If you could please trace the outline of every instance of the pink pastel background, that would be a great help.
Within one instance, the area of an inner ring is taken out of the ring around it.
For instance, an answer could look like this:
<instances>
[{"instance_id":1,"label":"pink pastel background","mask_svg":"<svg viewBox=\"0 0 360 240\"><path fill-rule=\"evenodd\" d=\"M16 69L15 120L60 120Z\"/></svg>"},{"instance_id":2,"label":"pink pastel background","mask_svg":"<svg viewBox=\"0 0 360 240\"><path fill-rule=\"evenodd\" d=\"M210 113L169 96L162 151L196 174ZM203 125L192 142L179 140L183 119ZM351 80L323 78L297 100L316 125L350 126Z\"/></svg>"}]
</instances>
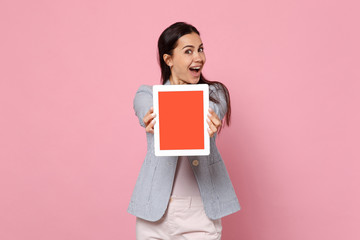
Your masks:
<instances>
[{"instance_id":1,"label":"pink pastel background","mask_svg":"<svg viewBox=\"0 0 360 240\"><path fill-rule=\"evenodd\" d=\"M204 74L211 80L223 81L230 90L232 105L232 126L224 129L217 142L228 169L243 210L223 219L223 240L320 240L360 240L360 136L360 96L359 1L306 0L198 1L77 1L31 1L1 0L0 7L0 240L92 240L135 239L135 217L126 212L133 188L146 151L146 139L132 108L133 95L141 84L160 84L160 73L156 58L156 46L158 37L165 28L176 21L185 21L194 25L200 30L207 58Z\"/></svg>"}]
</instances>

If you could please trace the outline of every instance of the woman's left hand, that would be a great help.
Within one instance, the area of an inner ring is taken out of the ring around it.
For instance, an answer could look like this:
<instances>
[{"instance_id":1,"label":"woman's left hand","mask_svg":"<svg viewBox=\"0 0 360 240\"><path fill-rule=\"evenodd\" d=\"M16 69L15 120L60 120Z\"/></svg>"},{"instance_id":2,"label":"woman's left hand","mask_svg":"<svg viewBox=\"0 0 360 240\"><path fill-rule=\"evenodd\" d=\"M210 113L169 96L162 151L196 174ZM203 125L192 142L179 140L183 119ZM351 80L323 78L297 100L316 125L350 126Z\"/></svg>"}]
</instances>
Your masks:
<instances>
[{"instance_id":1,"label":"woman's left hand","mask_svg":"<svg viewBox=\"0 0 360 240\"><path fill-rule=\"evenodd\" d=\"M206 120L209 126L208 128L208 132L210 137L214 137L212 136L217 132L221 125L221 122L216 113L210 108L209 107L209 111L207 115L207 120Z\"/></svg>"}]
</instances>

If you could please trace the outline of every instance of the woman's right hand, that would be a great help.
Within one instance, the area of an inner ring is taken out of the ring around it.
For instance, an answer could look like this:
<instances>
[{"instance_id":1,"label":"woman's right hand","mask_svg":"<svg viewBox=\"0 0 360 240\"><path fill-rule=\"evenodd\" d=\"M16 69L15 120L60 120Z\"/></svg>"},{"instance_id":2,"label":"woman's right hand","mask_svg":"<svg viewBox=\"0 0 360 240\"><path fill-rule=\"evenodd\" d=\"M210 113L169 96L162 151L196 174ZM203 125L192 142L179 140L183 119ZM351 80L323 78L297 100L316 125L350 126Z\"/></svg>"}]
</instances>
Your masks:
<instances>
[{"instance_id":1,"label":"woman's right hand","mask_svg":"<svg viewBox=\"0 0 360 240\"><path fill-rule=\"evenodd\" d=\"M149 111L146 114L143 119L143 123L144 122L146 127L145 128L146 132L153 133L154 133L154 128L153 128L155 124L156 120L155 122L155 119L154 119L156 115L157 114L153 113L153 107L151 107Z\"/></svg>"}]
</instances>

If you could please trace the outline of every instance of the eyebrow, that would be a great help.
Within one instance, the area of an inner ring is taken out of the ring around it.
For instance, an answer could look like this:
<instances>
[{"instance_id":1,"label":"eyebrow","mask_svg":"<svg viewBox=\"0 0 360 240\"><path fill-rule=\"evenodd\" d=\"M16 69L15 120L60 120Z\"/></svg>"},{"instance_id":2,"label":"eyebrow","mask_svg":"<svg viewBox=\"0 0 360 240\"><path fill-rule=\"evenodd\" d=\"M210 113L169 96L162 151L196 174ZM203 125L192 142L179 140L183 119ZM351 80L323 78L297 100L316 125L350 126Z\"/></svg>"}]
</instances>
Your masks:
<instances>
[{"instance_id":1,"label":"eyebrow","mask_svg":"<svg viewBox=\"0 0 360 240\"><path fill-rule=\"evenodd\" d=\"M196 48L192 45L187 45L182 48L183 49L187 47ZM202 42L199 46L199 47L203 46L203 44Z\"/></svg>"}]
</instances>

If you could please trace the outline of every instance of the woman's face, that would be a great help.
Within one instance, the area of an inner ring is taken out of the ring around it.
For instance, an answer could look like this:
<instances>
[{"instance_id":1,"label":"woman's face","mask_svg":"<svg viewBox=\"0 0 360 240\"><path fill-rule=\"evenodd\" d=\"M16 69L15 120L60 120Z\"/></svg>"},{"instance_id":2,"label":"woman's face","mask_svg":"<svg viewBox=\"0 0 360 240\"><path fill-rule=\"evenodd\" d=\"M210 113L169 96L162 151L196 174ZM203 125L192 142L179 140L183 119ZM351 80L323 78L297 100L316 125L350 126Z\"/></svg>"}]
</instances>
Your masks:
<instances>
[{"instance_id":1,"label":"woman's face","mask_svg":"<svg viewBox=\"0 0 360 240\"><path fill-rule=\"evenodd\" d=\"M202 42L199 35L194 33L184 35L178 39L176 48L173 49L173 55L164 54L164 60L171 69L171 73L170 80L171 84L195 84L199 82L201 72L206 60Z\"/></svg>"}]
</instances>

